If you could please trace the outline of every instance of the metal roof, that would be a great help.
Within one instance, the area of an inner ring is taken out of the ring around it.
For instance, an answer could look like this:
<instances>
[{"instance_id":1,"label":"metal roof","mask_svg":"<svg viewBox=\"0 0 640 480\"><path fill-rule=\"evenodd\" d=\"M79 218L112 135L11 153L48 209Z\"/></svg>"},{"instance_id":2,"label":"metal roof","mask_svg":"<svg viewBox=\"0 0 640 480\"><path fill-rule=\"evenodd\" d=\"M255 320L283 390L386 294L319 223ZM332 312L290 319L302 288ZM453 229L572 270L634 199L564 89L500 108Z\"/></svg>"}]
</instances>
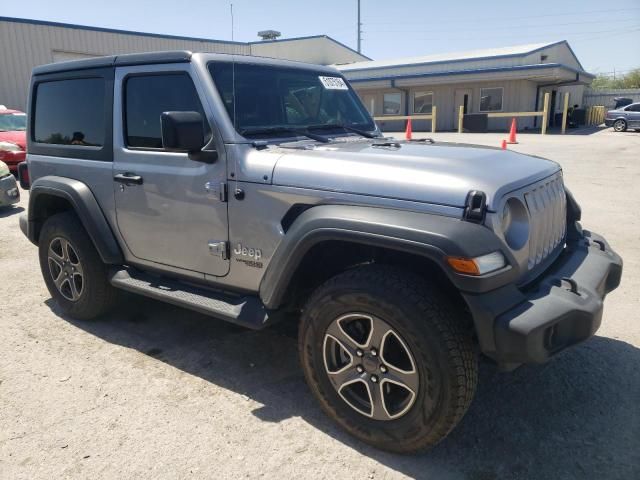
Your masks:
<instances>
[{"instance_id":1,"label":"metal roof","mask_svg":"<svg viewBox=\"0 0 640 480\"><path fill-rule=\"evenodd\" d=\"M249 45L267 43L275 43L295 41L300 41L312 39L326 39L348 50L357 54L363 58L370 59L368 57L350 47L327 35L315 35L307 36L245 42L222 40L208 38L184 36L172 35L117 29L74 24L14 17L8 17L0 16L0 21L36 25L73 29L93 31L107 33L142 36L156 38L214 43L228 44L233 45Z\"/></svg>"},{"instance_id":2,"label":"metal roof","mask_svg":"<svg viewBox=\"0 0 640 480\"><path fill-rule=\"evenodd\" d=\"M521 56L525 56L540 50L563 43L567 43L565 40L553 42L532 44L476 50L461 52L437 54L414 57L397 58L385 60L378 60L357 62L335 66L340 70L344 72L408 66L414 66L475 60Z\"/></svg>"}]
</instances>

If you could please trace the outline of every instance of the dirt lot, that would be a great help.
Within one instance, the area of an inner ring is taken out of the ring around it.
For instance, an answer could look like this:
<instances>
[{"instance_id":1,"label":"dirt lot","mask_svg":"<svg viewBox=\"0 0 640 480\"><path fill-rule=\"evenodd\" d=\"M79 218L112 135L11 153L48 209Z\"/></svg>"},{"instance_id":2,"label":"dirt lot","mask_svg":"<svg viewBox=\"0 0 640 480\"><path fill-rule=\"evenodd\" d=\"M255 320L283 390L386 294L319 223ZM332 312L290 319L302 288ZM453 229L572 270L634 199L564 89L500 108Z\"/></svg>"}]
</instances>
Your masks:
<instances>
[{"instance_id":1,"label":"dirt lot","mask_svg":"<svg viewBox=\"0 0 640 480\"><path fill-rule=\"evenodd\" d=\"M637 246L640 239L640 133L616 134L607 130L589 135L554 136L520 135L514 150L550 157L564 165L566 182L582 205L584 225L604 235L626 260L622 286L608 298L602 327L595 338L539 367L525 367L509 374L497 373L492 366L483 363L476 400L458 428L434 450L419 456L397 456L376 451L346 436L323 415L307 389L298 365L295 340L283 328L254 333L154 301L130 296L111 316L95 322L77 322L61 316L50 299L39 272L36 249L21 235L17 216L27 202L26 193L19 208L0 212L0 271L3 277L0 298L0 479L72 478L394 478L413 477L434 479L561 478L623 479L640 478L640 253ZM505 135L435 134L441 140L497 145Z\"/></svg>"}]
</instances>

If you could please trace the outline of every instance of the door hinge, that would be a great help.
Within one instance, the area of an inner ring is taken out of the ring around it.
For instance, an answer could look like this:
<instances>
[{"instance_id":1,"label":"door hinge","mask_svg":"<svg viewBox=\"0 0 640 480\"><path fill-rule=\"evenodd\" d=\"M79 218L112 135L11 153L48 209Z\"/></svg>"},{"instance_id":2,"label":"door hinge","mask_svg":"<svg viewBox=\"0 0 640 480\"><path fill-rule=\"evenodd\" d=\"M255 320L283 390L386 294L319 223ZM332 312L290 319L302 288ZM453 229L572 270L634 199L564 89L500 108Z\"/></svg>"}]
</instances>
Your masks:
<instances>
[{"instance_id":1,"label":"door hinge","mask_svg":"<svg viewBox=\"0 0 640 480\"><path fill-rule=\"evenodd\" d=\"M229 249L228 242L224 241L221 242L211 241L208 243L209 253L214 256L220 257L221 259L226 260L229 258Z\"/></svg>"},{"instance_id":2,"label":"door hinge","mask_svg":"<svg viewBox=\"0 0 640 480\"><path fill-rule=\"evenodd\" d=\"M227 184L224 182L219 183L216 189L215 182L205 182L205 189L207 193L217 195L221 202L228 202L228 195Z\"/></svg>"},{"instance_id":3,"label":"door hinge","mask_svg":"<svg viewBox=\"0 0 640 480\"><path fill-rule=\"evenodd\" d=\"M228 200L228 190L227 183L223 182L221 182L220 187L220 201L223 202L227 202Z\"/></svg>"}]
</instances>

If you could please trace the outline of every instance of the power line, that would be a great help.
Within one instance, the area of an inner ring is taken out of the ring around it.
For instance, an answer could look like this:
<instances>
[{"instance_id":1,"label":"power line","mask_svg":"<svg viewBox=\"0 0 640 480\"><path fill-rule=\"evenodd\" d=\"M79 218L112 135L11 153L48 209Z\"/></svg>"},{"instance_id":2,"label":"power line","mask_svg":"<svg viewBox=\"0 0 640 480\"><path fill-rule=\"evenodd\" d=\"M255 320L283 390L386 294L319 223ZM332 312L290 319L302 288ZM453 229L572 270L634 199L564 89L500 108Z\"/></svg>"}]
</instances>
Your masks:
<instances>
[{"instance_id":1,"label":"power line","mask_svg":"<svg viewBox=\"0 0 640 480\"><path fill-rule=\"evenodd\" d=\"M590 14L611 13L640 10L640 7L629 7L631 8L617 9L595 10L591 11L575 12L560 13L536 15L527 15L527 18L543 18L565 16L577 16ZM446 17L436 16L435 19L438 24L447 23L473 23L486 20L496 20L496 16L488 17L477 17L469 19L461 19L457 17ZM367 20L367 24L373 25L382 24L392 24L397 25L398 22L389 22L391 21L377 22L375 20ZM523 15L507 17L499 17L500 21L516 19L521 20ZM424 23L424 21L403 21L403 24L414 23Z\"/></svg>"}]
</instances>

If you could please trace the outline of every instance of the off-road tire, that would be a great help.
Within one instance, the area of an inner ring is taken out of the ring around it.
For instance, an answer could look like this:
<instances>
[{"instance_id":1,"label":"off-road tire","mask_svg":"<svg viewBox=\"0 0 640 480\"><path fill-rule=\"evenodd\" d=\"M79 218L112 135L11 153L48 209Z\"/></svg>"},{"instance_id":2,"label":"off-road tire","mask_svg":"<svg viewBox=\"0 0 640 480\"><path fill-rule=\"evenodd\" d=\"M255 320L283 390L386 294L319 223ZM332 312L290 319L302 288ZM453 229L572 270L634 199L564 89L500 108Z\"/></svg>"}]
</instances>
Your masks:
<instances>
[{"instance_id":1,"label":"off-road tire","mask_svg":"<svg viewBox=\"0 0 640 480\"><path fill-rule=\"evenodd\" d=\"M613 124L613 129L617 132L623 132L627 130L627 123L626 121L622 119L617 119Z\"/></svg>"},{"instance_id":2,"label":"off-road tire","mask_svg":"<svg viewBox=\"0 0 640 480\"><path fill-rule=\"evenodd\" d=\"M345 272L329 280L315 291L304 308L299 335L299 349L303 370L308 384L325 412L352 435L369 444L384 450L400 453L409 453L430 448L443 439L460 421L471 403L477 382L477 357L469 329L469 323L463 312L436 287L418 276L392 266L368 265ZM401 418L385 421L375 420L357 412L344 401L328 378L323 357L323 344L325 332L334 319L351 312L368 313L379 317L395 329L405 342L414 358L419 376L419 391L411 408Z\"/></svg>"},{"instance_id":3,"label":"off-road tire","mask_svg":"<svg viewBox=\"0 0 640 480\"><path fill-rule=\"evenodd\" d=\"M73 318L81 320L89 320L97 317L107 312L116 303L117 291L108 281L106 265L102 261L91 239L75 214L71 212L63 212L49 217L44 223L39 238L39 256L41 271L48 290L63 312ZM66 240L73 248L82 266L83 272L82 290L77 301L72 301L64 297L56 286L49 266L48 251L52 241L62 238Z\"/></svg>"}]
</instances>

